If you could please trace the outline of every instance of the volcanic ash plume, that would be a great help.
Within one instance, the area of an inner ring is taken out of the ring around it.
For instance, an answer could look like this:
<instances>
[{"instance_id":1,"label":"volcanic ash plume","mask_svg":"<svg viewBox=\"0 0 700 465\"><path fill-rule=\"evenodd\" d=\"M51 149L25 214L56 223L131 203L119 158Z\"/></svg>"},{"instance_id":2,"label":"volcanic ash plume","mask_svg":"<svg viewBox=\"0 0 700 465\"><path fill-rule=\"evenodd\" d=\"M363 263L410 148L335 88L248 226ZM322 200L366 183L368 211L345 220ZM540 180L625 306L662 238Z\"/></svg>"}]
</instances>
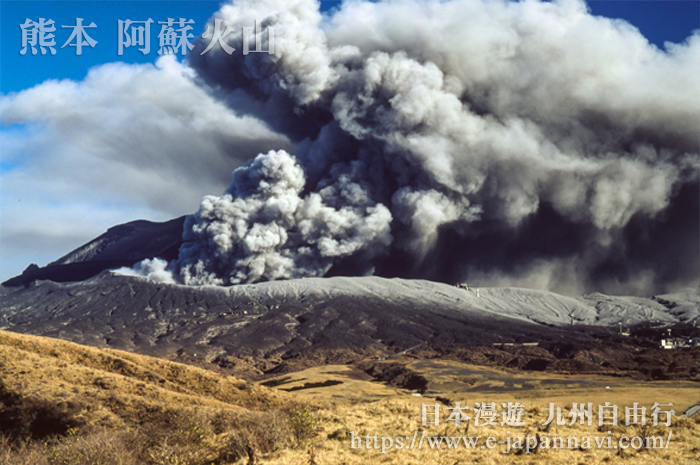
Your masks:
<instances>
[{"instance_id":1,"label":"volcanic ash plume","mask_svg":"<svg viewBox=\"0 0 700 465\"><path fill-rule=\"evenodd\" d=\"M360 185L351 181L349 177L341 177L336 185L330 185L301 197L306 182L304 172L292 156L283 151L271 151L255 158L252 163L235 171L230 188L222 197L209 196L204 198L198 212L187 219L185 226L185 241L176 264L183 281L188 284L225 284L274 279L324 275L338 257L360 254L369 262L388 247L391 242L390 226L391 214L386 207L371 200Z\"/></svg>"},{"instance_id":2,"label":"volcanic ash plume","mask_svg":"<svg viewBox=\"0 0 700 465\"><path fill-rule=\"evenodd\" d=\"M169 266L187 284L224 284L339 273L372 273L453 281L475 278L483 282L545 282L548 288L577 292L591 289L648 293L697 279L698 237L697 206L698 120L700 113L700 33L696 32L684 43L659 50L626 22L591 16L583 2L574 0L509 2L496 0L349 2L323 17L314 0L242 0L223 6L216 16L235 31L225 38L234 48L241 43L243 30L260 18L263 28L274 28L274 53L227 54L219 45L201 56L208 42L199 43L187 59L200 76L235 108L261 118L296 143L294 155L281 151L265 153L234 172L232 184L222 197L205 197L198 212L188 219L180 258ZM545 271L549 279L527 281L527 275Z\"/></svg>"}]
</instances>

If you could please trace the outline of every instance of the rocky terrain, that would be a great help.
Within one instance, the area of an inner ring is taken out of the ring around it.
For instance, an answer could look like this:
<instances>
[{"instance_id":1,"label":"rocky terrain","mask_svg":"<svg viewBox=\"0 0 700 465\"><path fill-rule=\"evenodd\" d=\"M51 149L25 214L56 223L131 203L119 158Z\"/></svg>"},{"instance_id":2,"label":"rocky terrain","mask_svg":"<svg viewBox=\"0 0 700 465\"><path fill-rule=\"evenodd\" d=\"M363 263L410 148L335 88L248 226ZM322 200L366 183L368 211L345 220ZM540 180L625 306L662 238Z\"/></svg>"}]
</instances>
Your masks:
<instances>
[{"instance_id":1,"label":"rocky terrain","mask_svg":"<svg viewBox=\"0 0 700 465\"><path fill-rule=\"evenodd\" d=\"M45 336L86 344L166 357L255 378L327 364L363 364L357 370L383 380L385 369L374 367L374 360L396 362L403 356L417 358L452 358L473 363L542 371L618 373L642 379L695 378L699 365L687 350L664 351L658 348L661 340L670 336L700 337L700 289L644 298L593 294L580 297L563 296L550 292L516 288L472 288L428 281L366 277L310 278L229 286L186 286L154 282L109 271L149 257L174 258L181 243L183 217L163 223L137 221L110 228L106 233L44 267L33 266L0 286L0 329Z\"/></svg>"},{"instance_id":2,"label":"rocky terrain","mask_svg":"<svg viewBox=\"0 0 700 465\"><path fill-rule=\"evenodd\" d=\"M688 351L672 351L677 356L656 347L670 329L673 335L699 336L697 328L700 291L690 291L648 298L606 296L597 294L576 298L540 291L511 288L486 288L475 291L427 281L377 278L320 278L282 281L225 287L196 287L157 283L105 271L85 281L65 283L38 280L25 287L2 287L0 294L0 329L53 337L80 343L174 358L196 364L213 365L252 376L281 372L329 363L353 363L361 360L394 357L403 353L422 358L450 357L471 362L527 369L581 372L620 372L640 378L694 377L697 370L692 358L680 357ZM638 353L641 349L655 353L646 355Z\"/></svg>"}]
</instances>

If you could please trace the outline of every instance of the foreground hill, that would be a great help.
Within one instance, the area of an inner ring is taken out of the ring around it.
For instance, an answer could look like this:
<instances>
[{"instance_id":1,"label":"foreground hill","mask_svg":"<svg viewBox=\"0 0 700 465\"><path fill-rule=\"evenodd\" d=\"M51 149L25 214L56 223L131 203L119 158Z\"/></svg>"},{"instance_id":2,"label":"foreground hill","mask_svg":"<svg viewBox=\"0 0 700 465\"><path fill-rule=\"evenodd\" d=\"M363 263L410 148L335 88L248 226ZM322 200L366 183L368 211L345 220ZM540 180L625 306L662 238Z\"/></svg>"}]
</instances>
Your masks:
<instances>
[{"instance_id":1,"label":"foreground hill","mask_svg":"<svg viewBox=\"0 0 700 465\"><path fill-rule=\"evenodd\" d=\"M700 456L700 419L683 417L679 413L698 402L696 383L668 381L644 382L599 377L517 373L508 370L487 368L451 361L420 361L401 355L387 365L402 363L431 382L423 396L358 375L356 368L341 365L310 369L263 382L272 389L189 366L113 350L92 348L62 341L0 331L0 465L161 465L169 464L208 465L251 464L314 465L385 463L389 465L476 463L507 464L522 460L523 450L507 449L505 440L526 436L542 438L609 438L615 446L622 437L650 437L671 438L669 448L541 448L527 454L527 463L621 463L643 465L659 463L695 464ZM670 426L660 425L652 427L624 426L544 426L548 401L568 409L572 402L611 402L622 407L638 402L647 407L656 402L672 403L677 410ZM471 425L456 427L449 423L420 427L422 403L473 406L475 401L508 402L516 400L523 403L525 427ZM470 436L483 444L489 435L503 441L495 449L464 446L435 448L427 439L424 447L407 448L391 447L382 452L382 437L408 437L418 430L429 436ZM379 436L379 446L356 447L352 436Z\"/></svg>"},{"instance_id":2,"label":"foreground hill","mask_svg":"<svg viewBox=\"0 0 700 465\"><path fill-rule=\"evenodd\" d=\"M286 423L282 411L292 406L290 398L244 381L186 365L118 351L92 348L62 341L0 331L0 464L46 464L46 450L32 449L28 455L19 453L27 440L51 440L57 436L67 436L72 439L54 444L51 463L73 464L88 463L132 464L143 463L221 463L249 455L247 449L254 447L260 452L291 444L293 433ZM279 436L279 445L260 445L275 435ZM271 422L269 431L265 432L254 425Z\"/></svg>"},{"instance_id":3,"label":"foreground hill","mask_svg":"<svg viewBox=\"0 0 700 465\"><path fill-rule=\"evenodd\" d=\"M286 402L279 395L235 378L199 368L155 358L109 349L97 349L59 340L0 331L0 377L6 390L40 397L55 394L56 387L60 386L62 392L58 395L67 404L73 404L77 416L86 422L114 426L121 426L136 419L140 411L147 410L165 403L174 408L197 406L214 409L271 408L283 406Z\"/></svg>"}]
</instances>

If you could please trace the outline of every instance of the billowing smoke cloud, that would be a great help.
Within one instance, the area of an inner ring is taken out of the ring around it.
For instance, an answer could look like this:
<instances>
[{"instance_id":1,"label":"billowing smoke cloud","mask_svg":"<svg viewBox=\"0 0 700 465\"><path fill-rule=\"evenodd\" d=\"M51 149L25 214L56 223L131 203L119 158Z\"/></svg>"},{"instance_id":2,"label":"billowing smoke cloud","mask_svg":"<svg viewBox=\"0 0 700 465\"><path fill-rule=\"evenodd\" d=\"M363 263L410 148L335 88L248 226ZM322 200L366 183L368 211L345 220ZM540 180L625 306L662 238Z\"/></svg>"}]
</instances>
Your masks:
<instances>
[{"instance_id":1,"label":"billowing smoke cloud","mask_svg":"<svg viewBox=\"0 0 700 465\"><path fill-rule=\"evenodd\" d=\"M221 192L230 183L230 171L262 151L293 147L288 138L271 130L266 123L249 115L240 114L207 92L206 86L196 83L194 71L171 56L163 56L153 64L110 63L92 68L82 81L50 80L17 93L0 94L0 243L0 274L3 280L22 271L30 262L45 263L101 234L110 226L139 218L161 221L192 212L205 192Z\"/></svg>"},{"instance_id":2,"label":"billowing smoke cloud","mask_svg":"<svg viewBox=\"0 0 700 465\"><path fill-rule=\"evenodd\" d=\"M187 284L222 284L340 273L368 273L456 281L470 278L483 283L524 283L572 292L595 290L652 293L697 279L698 239L697 183L700 100L700 33L696 32L683 43L657 49L628 23L589 15L585 3L577 0L512 2L495 0L348 2L324 18L314 0L241 0L222 7L215 17L236 31L225 39L239 49L244 27L251 27L256 19L275 30L274 53L227 54L218 46L201 56L208 42L200 42L188 59L201 78L220 92L232 107L262 119L297 143L293 155L280 151L262 155L234 173L232 184L222 197L205 197L198 212L189 218L179 259L169 266Z\"/></svg>"},{"instance_id":3,"label":"billowing smoke cloud","mask_svg":"<svg viewBox=\"0 0 700 465\"><path fill-rule=\"evenodd\" d=\"M363 187L346 176L341 176L337 183L301 197L306 182L304 172L292 156L283 151L272 151L255 158L252 163L235 171L231 185L225 195L219 197L205 196L198 212L188 218L185 225L184 244L180 250L180 257L175 263L184 282L188 284L224 284L309 276L323 276L339 257L361 255L370 263L376 256L386 251L392 240L390 232L391 213L385 206L372 201Z\"/></svg>"}]
</instances>

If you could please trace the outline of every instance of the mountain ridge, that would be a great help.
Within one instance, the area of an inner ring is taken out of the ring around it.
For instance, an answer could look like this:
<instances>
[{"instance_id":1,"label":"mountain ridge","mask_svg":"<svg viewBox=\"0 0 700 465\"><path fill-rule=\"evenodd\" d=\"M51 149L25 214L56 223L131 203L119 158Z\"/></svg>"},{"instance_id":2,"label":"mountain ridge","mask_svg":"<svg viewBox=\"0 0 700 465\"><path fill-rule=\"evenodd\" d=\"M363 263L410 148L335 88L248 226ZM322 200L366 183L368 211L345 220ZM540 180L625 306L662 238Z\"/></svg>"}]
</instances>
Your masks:
<instances>
[{"instance_id":1,"label":"mountain ridge","mask_svg":"<svg viewBox=\"0 0 700 465\"><path fill-rule=\"evenodd\" d=\"M429 281L363 277L308 278L223 287L209 286L198 287L151 282L145 279L105 271L83 282L63 283L36 281L24 288L2 287L0 293L0 329L61 338L80 343L160 355L183 351L212 359L222 355L247 355L295 352L310 349L389 347L410 347L420 344L490 345L494 343L563 342L569 339L592 340L589 331L619 332L619 327L692 325L700 322L700 291L690 291L651 298L634 298L607 296L573 298L545 291L513 288L481 288L478 297L475 291Z\"/></svg>"},{"instance_id":2,"label":"mountain ridge","mask_svg":"<svg viewBox=\"0 0 700 465\"><path fill-rule=\"evenodd\" d=\"M143 259L157 257L169 260L176 259L181 244L185 215L165 222L153 222L145 220L137 220L111 227L103 234L43 267L32 264L19 275L4 281L2 285L8 287L26 286L36 280L49 280L57 282L83 281L92 277L105 270L132 266Z\"/></svg>"}]
</instances>

